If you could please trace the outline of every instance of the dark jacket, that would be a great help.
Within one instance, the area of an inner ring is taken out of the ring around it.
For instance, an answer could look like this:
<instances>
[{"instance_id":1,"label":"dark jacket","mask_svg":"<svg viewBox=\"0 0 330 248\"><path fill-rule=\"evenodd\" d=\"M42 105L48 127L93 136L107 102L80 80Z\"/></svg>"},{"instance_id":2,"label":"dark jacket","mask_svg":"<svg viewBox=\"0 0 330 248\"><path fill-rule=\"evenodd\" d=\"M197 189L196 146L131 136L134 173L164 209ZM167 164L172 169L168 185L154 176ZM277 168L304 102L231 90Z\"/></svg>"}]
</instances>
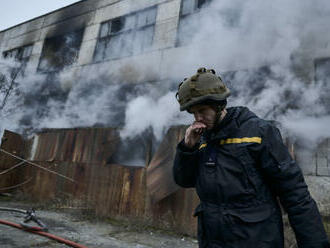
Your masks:
<instances>
[{"instance_id":1,"label":"dark jacket","mask_svg":"<svg viewBox=\"0 0 330 248\"><path fill-rule=\"evenodd\" d=\"M277 199L279 199L289 218L290 223L295 233L299 248L313 248L330 247L321 219L318 209L308 190L300 168L292 158L282 140L279 130L267 121L261 119L244 107L227 108L228 113L218 126L211 132L207 132L203 135L200 143L191 149L186 148L182 140L178 145L173 170L175 182L182 187L195 187L201 202L194 213L198 218L198 237L200 247L216 248L235 247L244 248L263 247L284 248L283 233L283 226L281 212Z\"/></svg>"}]
</instances>

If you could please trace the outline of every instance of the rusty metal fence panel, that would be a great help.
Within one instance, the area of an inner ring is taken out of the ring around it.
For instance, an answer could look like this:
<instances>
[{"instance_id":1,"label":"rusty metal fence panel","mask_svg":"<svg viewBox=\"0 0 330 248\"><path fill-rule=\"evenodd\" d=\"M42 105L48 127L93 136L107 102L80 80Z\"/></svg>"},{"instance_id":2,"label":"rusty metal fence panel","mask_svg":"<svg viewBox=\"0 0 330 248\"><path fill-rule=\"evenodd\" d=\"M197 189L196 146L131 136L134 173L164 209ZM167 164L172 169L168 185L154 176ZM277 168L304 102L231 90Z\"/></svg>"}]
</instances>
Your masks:
<instances>
[{"instance_id":1,"label":"rusty metal fence panel","mask_svg":"<svg viewBox=\"0 0 330 248\"><path fill-rule=\"evenodd\" d=\"M23 182L21 178L22 176L22 168L25 164L18 165L21 163L21 160L20 160L11 156L0 151L0 193L5 192L8 188L9 192L13 186L15 190L15 186ZM25 151L25 143L23 138L19 135L11 131L5 130L3 136L1 140L1 149L10 153L16 156L22 156ZM9 169L13 167L19 165L15 169L11 170Z\"/></svg>"},{"instance_id":2,"label":"rusty metal fence panel","mask_svg":"<svg viewBox=\"0 0 330 248\"><path fill-rule=\"evenodd\" d=\"M106 163L108 158L112 155L119 141L119 136L116 129L108 128L82 128L80 129L47 129L38 134L38 145L35 153L33 157L33 161L65 161L80 162L84 163L88 162L95 163Z\"/></svg>"},{"instance_id":3,"label":"rusty metal fence panel","mask_svg":"<svg viewBox=\"0 0 330 248\"><path fill-rule=\"evenodd\" d=\"M179 188L175 183L172 174L172 166L175 154L176 147L179 142L183 139L186 127L187 126L177 126L179 127L174 127L169 130L160 145L149 164L147 171L147 186L152 202L155 203L173 193L177 191Z\"/></svg>"},{"instance_id":4,"label":"rusty metal fence panel","mask_svg":"<svg viewBox=\"0 0 330 248\"><path fill-rule=\"evenodd\" d=\"M175 185L170 185L170 190L166 192L167 186L158 189L152 193L162 192L156 201L150 197L151 193L147 189L147 176L154 185L169 182L165 179L170 176L171 166L177 141L182 138L183 129L173 129L168 132L167 137L153 160L152 173L147 173L147 167L127 166L107 163L108 158L115 152L119 139L117 132L110 128L90 128L86 129L59 129L45 130L37 135L33 160L44 169L29 165L24 167L19 180L30 181L21 189L31 200L46 204L52 203L78 207L85 207L93 209L97 216L101 216L134 221L191 235L195 234L196 220L192 217L193 211L198 202L198 198L194 190L174 189ZM45 169L59 173L76 181L72 182L47 171ZM30 157L31 151L27 150L24 157ZM9 139L14 143L15 137ZM2 154L0 158L5 159ZM161 170L157 170L158 165ZM157 180L152 180L153 176Z\"/></svg>"}]
</instances>

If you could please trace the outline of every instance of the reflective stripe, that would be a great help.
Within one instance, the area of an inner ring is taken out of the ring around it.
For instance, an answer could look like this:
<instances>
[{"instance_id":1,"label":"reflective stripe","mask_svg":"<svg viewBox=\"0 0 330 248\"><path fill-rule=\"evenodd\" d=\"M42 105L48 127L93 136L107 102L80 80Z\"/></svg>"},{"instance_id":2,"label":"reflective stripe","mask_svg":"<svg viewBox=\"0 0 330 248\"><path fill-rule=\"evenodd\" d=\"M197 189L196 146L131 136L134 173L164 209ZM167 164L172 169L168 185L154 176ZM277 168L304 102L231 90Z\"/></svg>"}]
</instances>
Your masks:
<instances>
[{"instance_id":1,"label":"reflective stripe","mask_svg":"<svg viewBox=\"0 0 330 248\"><path fill-rule=\"evenodd\" d=\"M231 138L220 140L220 145L229 144L246 143L257 143L261 144L262 139L260 138L262 137L245 137L243 138Z\"/></svg>"},{"instance_id":2,"label":"reflective stripe","mask_svg":"<svg viewBox=\"0 0 330 248\"><path fill-rule=\"evenodd\" d=\"M199 149L201 149L207 146L207 143L204 143L200 145Z\"/></svg>"}]
</instances>

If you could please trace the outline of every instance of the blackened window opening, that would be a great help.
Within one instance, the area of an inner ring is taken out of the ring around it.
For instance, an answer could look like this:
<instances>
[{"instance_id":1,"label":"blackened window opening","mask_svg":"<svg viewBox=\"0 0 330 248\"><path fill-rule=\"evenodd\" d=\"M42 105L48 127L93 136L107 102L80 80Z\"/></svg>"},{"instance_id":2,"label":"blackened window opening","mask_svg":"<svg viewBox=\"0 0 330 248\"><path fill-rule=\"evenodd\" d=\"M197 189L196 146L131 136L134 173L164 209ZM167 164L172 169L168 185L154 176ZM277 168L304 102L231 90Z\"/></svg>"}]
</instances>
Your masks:
<instances>
[{"instance_id":1,"label":"blackened window opening","mask_svg":"<svg viewBox=\"0 0 330 248\"><path fill-rule=\"evenodd\" d=\"M125 18L116 18L118 19L114 19L111 23L111 33L116 33L123 30L125 23Z\"/></svg>"},{"instance_id":2,"label":"blackened window opening","mask_svg":"<svg viewBox=\"0 0 330 248\"><path fill-rule=\"evenodd\" d=\"M84 30L83 29L75 31L63 35L54 37L48 38L44 41L44 44L38 67L38 72L54 72L59 71L66 67L73 65L77 61L82 40Z\"/></svg>"},{"instance_id":3,"label":"blackened window opening","mask_svg":"<svg viewBox=\"0 0 330 248\"><path fill-rule=\"evenodd\" d=\"M94 54L94 60L95 62L120 58L134 55L142 53L151 49L153 41L154 31L156 21L157 7L152 7L147 9L107 21L101 24L97 45Z\"/></svg>"}]
</instances>

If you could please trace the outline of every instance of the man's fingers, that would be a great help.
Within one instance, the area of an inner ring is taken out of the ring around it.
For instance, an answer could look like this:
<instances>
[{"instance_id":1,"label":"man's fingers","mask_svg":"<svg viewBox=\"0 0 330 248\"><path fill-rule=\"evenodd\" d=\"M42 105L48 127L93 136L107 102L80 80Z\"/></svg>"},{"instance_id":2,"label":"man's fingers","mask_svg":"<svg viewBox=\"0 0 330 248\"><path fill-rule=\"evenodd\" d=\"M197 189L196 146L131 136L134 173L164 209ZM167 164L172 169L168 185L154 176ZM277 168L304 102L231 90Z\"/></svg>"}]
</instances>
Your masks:
<instances>
[{"instance_id":1,"label":"man's fingers","mask_svg":"<svg viewBox=\"0 0 330 248\"><path fill-rule=\"evenodd\" d=\"M202 123L198 122L194 122L186 131L185 138L185 143L188 147L192 147L199 141L200 137L205 129L206 129L206 125Z\"/></svg>"},{"instance_id":2,"label":"man's fingers","mask_svg":"<svg viewBox=\"0 0 330 248\"><path fill-rule=\"evenodd\" d=\"M192 125L193 128L206 128L206 125L204 123L198 122L194 122Z\"/></svg>"},{"instance_id":3,"label":"man's fingers","mask_svg":"<svg viewBox=\"0 0 330 248\"><path fill-rule=\"evenodd\" d=\"M204 130L201 128L197 128L193 130L195 131L193 132L198 133L200 133Z\"/></svg>"},{"instance_id":4,"label":"man's fingers","mask_svg":"<svg viewBox=\"0 0 330 248\"><path fill-rule=\"evenodd\" d=\"M188 129L186 135L189 135L186 137L189 137L191 135L195 136L195 135L199 136L202 135L203 131L206 129L206 125L204 123L198 122L194 122Z\"/></svg>"}]
</instances>

